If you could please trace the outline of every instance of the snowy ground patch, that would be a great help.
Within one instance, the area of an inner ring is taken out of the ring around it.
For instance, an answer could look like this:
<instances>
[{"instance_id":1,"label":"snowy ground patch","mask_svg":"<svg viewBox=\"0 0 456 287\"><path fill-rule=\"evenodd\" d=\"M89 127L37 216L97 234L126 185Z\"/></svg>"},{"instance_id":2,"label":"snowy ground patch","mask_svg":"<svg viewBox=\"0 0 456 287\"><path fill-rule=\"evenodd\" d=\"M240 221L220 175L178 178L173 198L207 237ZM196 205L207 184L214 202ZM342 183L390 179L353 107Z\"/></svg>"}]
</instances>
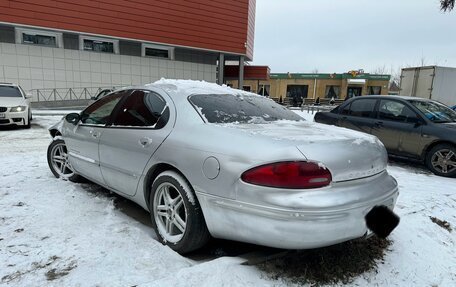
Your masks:
<instances>
[{"instance_id":1,"label":"snowy ground patch","mask_svg":"<svg viewBox=\"0 0 456 287\"><path fill-rule=\"evenodd\" d=\"M0 130L0 153L2 157L0 168L0 285L11 286L227 286L278 286L292 284L301 285L304 281L293 281L293 274L279 276L275 273L263 271L256 266L243 266L244 256L225 256L221 254L207 260L193 260L198 256L183 257L156 241L156 236L149 226L116 208L115 197L92 184L76 184L54 178L47 165L45 153L50 140L46 127L60 120L61 116L36 116L30 130L20 129ZM377 267L352 278L349 285L358 286L456 286L456 189L455 180L434 176L422 167L408 163L394 162L389 165L389 172L398 180L400 191L396 211L401 217L401 223L390 237L391 243L385 250L383 258L376 261ZM308 120L312 120L313 115L301 112ZM355 261L359 254L349 254ZM300 264L299 256L293 267Z\"/></svg>"}]
</instances>

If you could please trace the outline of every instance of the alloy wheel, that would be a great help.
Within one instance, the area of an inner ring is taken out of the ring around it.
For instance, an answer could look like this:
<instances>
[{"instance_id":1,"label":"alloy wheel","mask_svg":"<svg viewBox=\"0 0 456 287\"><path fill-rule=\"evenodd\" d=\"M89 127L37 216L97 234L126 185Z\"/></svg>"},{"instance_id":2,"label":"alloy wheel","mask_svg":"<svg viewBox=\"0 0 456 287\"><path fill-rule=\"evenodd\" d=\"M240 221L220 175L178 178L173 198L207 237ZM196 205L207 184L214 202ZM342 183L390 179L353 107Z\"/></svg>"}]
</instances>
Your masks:
<instances>
[{"instance_id":1,"label":"alloy wheel","mask_svg":"<svg viewBox=\"0 0 456 287\"><path fill-rule=\"evenodd\" d=\"M165 182L158 187L155 196L153 211L155 220L159 231L164 240L173 243L179 242L185 234L187 222L187 216L188 216L183 197L175 186L171 183Z\"/></svg>"},{"instance_id":2,"label":"alloy wheel","mask_svg":"<svg viewBox=\"0 0 456 287\"><path fill-rule=\"evenodd\" d=\"M74 172L72 167L68 160L68 154L66 146L62 143L55 144L51 151L51 158L52 166L57 173L58 173L60 177L67 178L69 178L74 175Z\"/></svg>"},{"instance_id":3,"label":"alloy wheel","mask_svg":"<svg viewBox=\"0 0 456 287\"><path fill-rule=\"evenodd\" d=\"M448 149L440 149L433 154L431 160L432 167L438 171L444 174L450 173L454 171L456 168L456 155L452 150Z\"/></svg>"}]
</instances>

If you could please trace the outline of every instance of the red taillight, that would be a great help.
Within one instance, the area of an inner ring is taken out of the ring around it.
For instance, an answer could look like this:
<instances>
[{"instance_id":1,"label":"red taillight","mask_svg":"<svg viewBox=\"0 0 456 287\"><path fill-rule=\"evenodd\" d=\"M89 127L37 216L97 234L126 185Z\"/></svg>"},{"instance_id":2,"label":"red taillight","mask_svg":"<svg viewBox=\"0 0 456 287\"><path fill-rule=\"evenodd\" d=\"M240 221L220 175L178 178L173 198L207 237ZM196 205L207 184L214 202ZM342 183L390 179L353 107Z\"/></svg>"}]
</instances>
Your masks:
<instances>
[{"instance_id":1,"label":"red taillight","mask_svg":"<svg viewBox=\"0 0 456 287\"><path fill-rule=\"evenodd\" d=\"M269 164L250 169L242 174L241 179L245 182L257 185L270 187L294 189L304 189L324 187L330 184L332 177L328 169L312 162L302 162L282 162Z\"/></svg>"}]
</instances>

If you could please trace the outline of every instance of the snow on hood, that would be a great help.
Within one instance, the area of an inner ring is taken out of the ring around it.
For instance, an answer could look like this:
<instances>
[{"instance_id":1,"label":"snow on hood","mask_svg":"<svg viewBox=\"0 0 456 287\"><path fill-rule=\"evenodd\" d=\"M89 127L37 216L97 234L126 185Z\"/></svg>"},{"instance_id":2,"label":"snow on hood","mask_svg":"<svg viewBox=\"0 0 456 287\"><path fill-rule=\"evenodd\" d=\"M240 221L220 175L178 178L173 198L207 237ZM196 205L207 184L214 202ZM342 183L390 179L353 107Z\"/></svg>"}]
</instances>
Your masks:
<instances>
[{"instance_id":1,"label":"snow on hood","mask_svg":"<svg viewBox=\"0 0 456 287\"><path fill-rule=\"evenodd\" d=\"M215 83L210 83L205 81L187 80L182 80L168 79L163 78L153 83L148 84L145 86L154 85L158 85L166 91L184 95L199 94L230 94L240 96L254 96L258 97L259 95L241 90L232 88L225 85L219 85Z\"/></svg>"},{"instance_id":2,"label":"snow on hood","mask_svg":"<svg viewBox=\"0 0 456 287\"><path fill-rule=\"evenodd\" d=\"M24 98L20 97L0 97L0 106L4 106L11 107L21 105L26 105L26 101Z\"/></svg>"}]
</instances>

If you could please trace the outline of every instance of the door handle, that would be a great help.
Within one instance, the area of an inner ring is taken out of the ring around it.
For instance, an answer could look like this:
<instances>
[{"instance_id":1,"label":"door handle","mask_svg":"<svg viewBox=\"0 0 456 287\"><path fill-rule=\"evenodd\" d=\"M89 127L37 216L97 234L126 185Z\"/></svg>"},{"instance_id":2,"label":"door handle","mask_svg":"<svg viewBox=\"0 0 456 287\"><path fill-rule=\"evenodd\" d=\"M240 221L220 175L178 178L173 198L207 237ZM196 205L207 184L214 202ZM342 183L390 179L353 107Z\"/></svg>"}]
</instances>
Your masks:
<instances>
[{"instance_id":1,"label":"door handle","mask_svg":"<svg viewBox=\"0 0 456 287\"><path fill-rule=\"evenodd\" d=\"M93 138L98 138L100 134L101 133L94 131L93 129L88 132L92 135Z\"/></svg>"},{"instance_id":2,"label":"door handle","mask_svg":"<svg viewBox=\"0 0 456 287\"><path fill-rule=\"evenodd\" d=\"M139 142L142 147L145 147L151 144L152 143L152 139L147 137L144 137L140 139Z\"/></svg>"},{"instance_id":3,"label":"door handle","mask_svg":"<svg viewBox=\"0 0 456 287\"><path fill-rule=\"evenodd\" d=\"M377 121L376 123L375 121L375 126L378 127L382 127L383 126L383 122L379 121Z\"/></svg>"}]
</instances>

